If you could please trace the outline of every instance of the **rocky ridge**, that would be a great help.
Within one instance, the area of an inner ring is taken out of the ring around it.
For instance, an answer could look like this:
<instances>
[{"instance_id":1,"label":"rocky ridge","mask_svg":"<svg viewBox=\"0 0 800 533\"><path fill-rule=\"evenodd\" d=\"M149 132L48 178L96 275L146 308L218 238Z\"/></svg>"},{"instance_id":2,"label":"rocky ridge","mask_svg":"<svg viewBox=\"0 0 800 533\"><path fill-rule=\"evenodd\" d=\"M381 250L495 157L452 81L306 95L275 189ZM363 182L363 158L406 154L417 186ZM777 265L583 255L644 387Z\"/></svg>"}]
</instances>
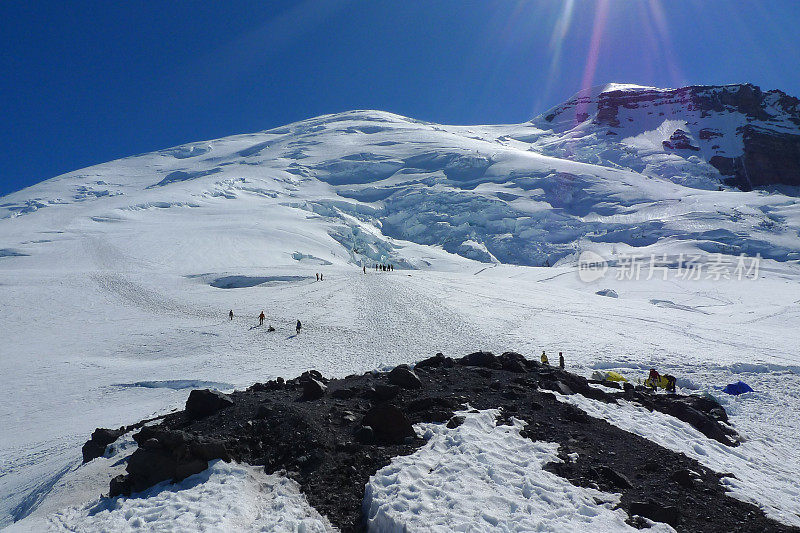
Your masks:
<instances>
[{"instance_id":1,"label":"rocky ridge","mask_svg":"<svg viewBox=\"0 0 800 533\"><path fill-rule=\"evenodd\" d=\"M412 367L402 365L389 372L373 372L330 380L311 370L292 380L277 379L226 395L213 391L192 391L185 409L144 426L133 436L139 447L128 459L127 473L111 481L110 497L129 494L166 480L178 481L205 469L213 458L262 465L268 473L281 472L298 481L310 504L344 532L365 530L362 506L365 484L376 471L390 463L393 457L410 454L426 442L414 433L413 424L421 422L442 423L453 429L463 421L455 412L468 406L475 409L500 408L500 424L513 417L527 423L522 435L538 441L559 442L561 462L545 468L577 485L622 494L620 505L631 517L629 522L638 528L649 527L646 519L668 523L680 531L798 531L768 519L759 508L729 497L720 482L721 475L684 456L590 416L577 407L558 400L554 392L565 395L578 394L606 403L624 399L683 419L708 436L728 446L737 446L739 437L729 424L724 410L716 402L693 396L655 394L638 387L588 381L581 376L527 359L513 351L497 356L487 352L475 352L457 360L438 354ZM88 448L104 447L110 437L108 431L97 430Z\"/></svg>"}]
</instances>

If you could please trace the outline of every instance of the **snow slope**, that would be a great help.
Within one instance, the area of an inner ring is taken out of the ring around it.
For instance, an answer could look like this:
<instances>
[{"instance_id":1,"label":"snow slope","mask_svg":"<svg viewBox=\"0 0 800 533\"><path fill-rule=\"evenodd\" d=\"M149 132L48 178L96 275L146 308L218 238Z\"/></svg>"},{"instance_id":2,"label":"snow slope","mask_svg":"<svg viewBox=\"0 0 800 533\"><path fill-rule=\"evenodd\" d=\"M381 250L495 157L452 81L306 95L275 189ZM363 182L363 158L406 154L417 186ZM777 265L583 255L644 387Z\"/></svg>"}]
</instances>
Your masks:
<instances>
[{"instance_id":1,"label":"snow slope","mask_svg":"<svg viewBox=\"0 0 800 533\"><path fill-rule=\"evenodd\" d=\"M611 157L595 126L584 125L580 150L562 150L578 133L541 122L499 126L442 126L375 111L358 111L320 117L263 132L197 143L115 161L66 174L0 199L0 308L4 309L0 366L0 526L49 509L54 486L80 469L80 446L96 426L120 426L182 405L192 387L239 388L280 375L293 376L311 367L336 376L413 361L440 351L455 356L481 349L538 354L542 349L564 351L570 367L588 375L596 368L613 368L632 376L644 375L652 364L679 377L688 390L707 391L742 378L757 391L726 405L738 430L749 439L743 458L775 480L766 492L744 487L734 492L764 505L773 517L797 524L793 481L798 476L794 437L800 429L800 365L799 306L800 210L797 198L776 192L717 191L718 173L701 174L690 157L653 164L659 124L630 131L630 160ZM757 280L675 279L616 279L624 253L709 256L711 252L765 256ZM582 250L595 250L613 260L605 278L589 284L579 280L575 262ZM376 261L394 263L394 273L361 272ZM254 320L262 309L278 331L269 333ZM603 298L595 292L612 288L620 298ZM293 323L301 318L304 331L295 337Z\"/></svg>"},{"instance_id":2,"label":"snow slope","mask_svg":"<svg viewBox=\"0 0 800 533\"><path fill-rule=\"evenodd\" d=\"M557 454L559 444L533 441L518 434L523 424L517 422L512 426L496 426L497 410L489 410L472 414L464 411L465 423L451 431L442 424L429 424L421 428L428 443L413 455L399 457L372 477L367 486L364 505L370 531L382 532L417 531L547 531L570 532L590 529L594 531L637 531L625 522L628 517L624 511L615 508L620 496L574 486L566 480L541 468L546 464L561 461ZM675 531L665 524L658 524L650 531Z\"/></svg>"},{"instance_id":3,"label":"snow slope","mask_svg":"<svg viewBox=\"0 0 800 533\"><path fill-rule=\"evenodd\" d=\"M6 529L10 532L72 531L93 532L130 532L143 530L164 532L183 531L223 532L240 531L327 533L335 530L330 523L308 504L296 483L281 476L265 474L262 468L225 463L218 460L212 462L206 471L192 476L177 484L163 482L131 498L116 498L99 501L94 495L101 475L87 475L88 466L80 471L75 471L61 480L50 497L48 514L45 508ZM106 470L110 468L120 470L121 459L133 450L127 449L114 454L105 461L98 460Z\"/></svg>"}]
</instances>

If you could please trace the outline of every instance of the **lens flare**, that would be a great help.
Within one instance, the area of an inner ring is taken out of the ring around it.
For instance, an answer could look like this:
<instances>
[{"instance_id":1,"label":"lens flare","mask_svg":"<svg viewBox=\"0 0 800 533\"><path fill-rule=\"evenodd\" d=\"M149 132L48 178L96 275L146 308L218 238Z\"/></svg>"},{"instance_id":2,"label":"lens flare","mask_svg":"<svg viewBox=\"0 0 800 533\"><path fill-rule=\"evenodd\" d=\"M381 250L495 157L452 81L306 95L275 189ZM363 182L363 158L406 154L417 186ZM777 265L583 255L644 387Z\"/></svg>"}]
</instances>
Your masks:
<instances>
[{"instance_id":1,"label":"lens flare","mask_svg":"<svg viewBox=\"0 0 800 533\"><path fill-rule=\"evenodd\" d=\"M601 48L602 40L608 18L609 0L599 0L595 14L591 38L583 76L581 84L581 88L588 88L592 86Z\"/></svg>"},{"instance_id":2,"label":"lens flare","mask_svg":"<svg viewBox=\"0 0 800 533\"><path fill-rule=\"evenodd\" d=\"M560 74L560 67L565 39L570 29L573 17L575 4L575 0L564 0L562 7L555 24L550 38L548 48L550 55L550 59L545 86L543 92L543 97L549 97L554 85Z\"/></svg>"},{"instance_id":3,"label":"lens flare","mask_svg":"<svg viewBox=\"0 0 800 533\"><path fill-rule=\"evenodd\" d=\"M677 86L686 85L685 80L678 67L678 63L674 55L674 49L670 35L664 10L660 0L648 0L647 5L649 8L650 18L657 32L656 37L665 60L673 86Z\"/></svg>"}]
</instances>

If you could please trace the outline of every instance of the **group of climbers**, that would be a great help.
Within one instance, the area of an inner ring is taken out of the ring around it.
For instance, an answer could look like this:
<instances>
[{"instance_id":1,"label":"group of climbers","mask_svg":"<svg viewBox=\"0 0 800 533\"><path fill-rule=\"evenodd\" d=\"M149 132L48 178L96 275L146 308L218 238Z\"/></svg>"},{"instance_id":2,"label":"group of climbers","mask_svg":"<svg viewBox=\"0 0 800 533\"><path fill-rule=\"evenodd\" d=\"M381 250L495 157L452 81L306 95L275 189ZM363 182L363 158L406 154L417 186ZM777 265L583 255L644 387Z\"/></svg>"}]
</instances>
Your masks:
<instances>
[{"instance_id":1,"label":"group of climbers","mask_svg":"<svg viewBox=\"0 0 800 533\"><path fill-rule=\"evenodd\" d=\"M384 271L382 272L391 271L395 270L393 264L375 264L374 267L376 272L379 271Z\"/></svg>"},{"instance_id":2,"label":"group of climbers","mask_svg":"<svg viewBox=\"0 0 800 533\"><path fill-rule=\"evenodd\" d=\"M640 385L645 389L653 392L662 389L669 393L676 394L677 378L670 374L663 374L658 372L654 367L649 370L648 377L643 381L639 380ZM738 395L756 391L742 380L736 383L731 383L724 387L716 386L714 388L730 395ZM600 382L629 382L626 378L617 372L611 371L596 371L591 375L593 381ZM712 398L709 392L702 393Z\"/></svg>"},{"instance_id":3,"label":"group of climbers","mask_svg":"<svg viewBox=\"0 0 800 533\"><path fill-rule=\"evenodd\" d=\"M543 351L540 358L541 359L541 363L545 365L549 365L549 360L547 356L545 351L543 349ZM566 368L565 367L565 361L562 352L559 352L559 367L562 369Z\"/></svg>"},{"instance_id":4,"label":"group of climbers","mask_svg":"<svg viewBox=\"0 0 800 533\"><path fill-rule=\"evenodd\" d=\"M654 368L650 368L647 379L642 383L644 387L654 392L661 388L670 393L676 393L676 384L677 380L675 376L668 374L661 374ZM595 371L592 375L592 379L603 382L629 382L626 378L618 372L612 371ZM739 381L738 383L730 384L723 389L723 392L733 395L737 395L749 392L754 392L752 388L744 382ZM543 365L549 365L549 358L543 349L540 359ZM559 366L562 371L565 367L565 360L562 352L559 352ZM259 326L263 325L265 318L263 310L258 317L259 321ZM296 321L296 334L299 334L302 327L300 320ZM228 315L231 322L234 317L234 313L231 309ZM275 331L274 327L270 325L267 331ZM384 265L391 271L392 265ZM318 274L318 280L321 280L321 275ZM366 267L364 267L364 271L366 274ZM378 270L378 264L375 269Z\"/></svg>"},{"instance_id":5,"label":"group of climbers","mask_svg":"<svg viewBox=\"0 0 800 533\"><path fill-rule=\"evenodd\" d=\"M660 374L656 369L651 368L647 379L640 383L643 387L652 391L663 389L668 392L672 393L676 393L676 377L669 374ZM593 372L591 378L597 382L605 382L628 383L628 379L618 372L612 371L604 371L598 370Z\"/></svg>"},{"instance_id":6,"label":"group of climbers","mask_svg":"<svg viewBox=\"0 0 800 533\"><path fill-rule=\"evenodd\" d=\"M259 326L263 326L266 316L263 310L257 317L259 321ZM301 320L297 320L296 325L296 332L298 335L302 328ZM234 311L231 309L228 314L230 322L234 319ZM266 331L272 332L277 331L271 324Z\"/></svg>"}]
</instances>

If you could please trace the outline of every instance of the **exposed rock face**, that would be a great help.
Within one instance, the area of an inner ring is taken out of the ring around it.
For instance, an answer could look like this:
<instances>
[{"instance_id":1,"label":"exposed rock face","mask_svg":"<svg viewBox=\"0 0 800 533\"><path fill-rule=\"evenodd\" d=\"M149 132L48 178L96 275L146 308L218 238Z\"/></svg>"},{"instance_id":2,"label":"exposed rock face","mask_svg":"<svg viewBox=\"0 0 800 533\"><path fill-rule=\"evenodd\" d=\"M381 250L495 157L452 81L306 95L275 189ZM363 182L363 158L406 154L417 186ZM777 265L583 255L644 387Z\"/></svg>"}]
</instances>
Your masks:
<instances>
[{"instance_id":1,"label":"exposed rock face","mask_svg":"<svg viewBox=\"0 0 800 533\"><path fill-rule=\"evenodd\" d=\"M614 298L618 298L618 293L612 289L604 289L597 291L595 294L602 296L604 296Z\"/></svg>"},{"instance_id":2,"label":"exposed rock face","mask_svg":"<svg viewBox=\"0 0 800 533\"><path fill-rule=\"evenodd\" d=\"M730 176L728 182L744 190L748 190L767 185L781 185L800 186L800 135L764 130L748 125L741 129L744 145L744 154L740 159L720 158L709 162L723 174Z\"/></svg>"},{"instance_id":3,"label":"exposed rock face","mask_svg":"<svg viewBox=\"0 0 800 533\"><path fill-rule=\"evenodd\" d=\"M419 362L415 366L415 368L422 369L420 368L441 367L439 366L451 367L456 363L452 358L446 357L441 353L437 353L435 356L425 359Z\"/></svg>"},{"instance_id":4,"label":"exposed rock face","mask_svg":"<svg viewBox=\"0 0 800 533\"><path fill-rule=\"evenodd\" d=\"M673 132L668 141L663 141L662 144L665 149L672 150L687 150L700 151L699 147L693 145L686 132L680 129L678 129Z\"/></svg>"},{"instance_id":5,"label":"exposed rock face","mask_svg":"<svg viewBox=\"0 0 800 533\"><path fill-rule=\"evenodd\" d=\"M644 88L608 90L596 94L586 90L540 117L544 128L550 123L564 129L587 121L609 134L625 137L624 129L652 119L684 121L692 128L695 138L688 132L678 128L662 144L666 152L685 150L694 152L718 170L728 183L745 190L774 185L800 186L800 100L778 90L764 91L752 84L720 86L691 86L675 89Z\"/></svg>"},{"instance_id":6,"label":"exposed rock face","mask_svg":"<svg viewBox=\"0 0 800 533\"><path fill-rule=\"evenodd\" d=\"M528 371L527 360L521 354L513 352L504 352L498 359L501 365L501 369L517 373L524 373Z\"/></svg>"},{"instance_id":7,"label":"exposed rock face","mask_svg":"<svg viewBox=\"0 0 800 533\"><path fill-rule=\"evenodd\" d=\"M676 397L661 395L656 395L649 398L639 398L639 402L646 407L661 411L690 424L707 437L727 445L738 445L738 434L727 424L727 415L723 409L710 400L699 397Z\"/></svg>"}]
</instances>

